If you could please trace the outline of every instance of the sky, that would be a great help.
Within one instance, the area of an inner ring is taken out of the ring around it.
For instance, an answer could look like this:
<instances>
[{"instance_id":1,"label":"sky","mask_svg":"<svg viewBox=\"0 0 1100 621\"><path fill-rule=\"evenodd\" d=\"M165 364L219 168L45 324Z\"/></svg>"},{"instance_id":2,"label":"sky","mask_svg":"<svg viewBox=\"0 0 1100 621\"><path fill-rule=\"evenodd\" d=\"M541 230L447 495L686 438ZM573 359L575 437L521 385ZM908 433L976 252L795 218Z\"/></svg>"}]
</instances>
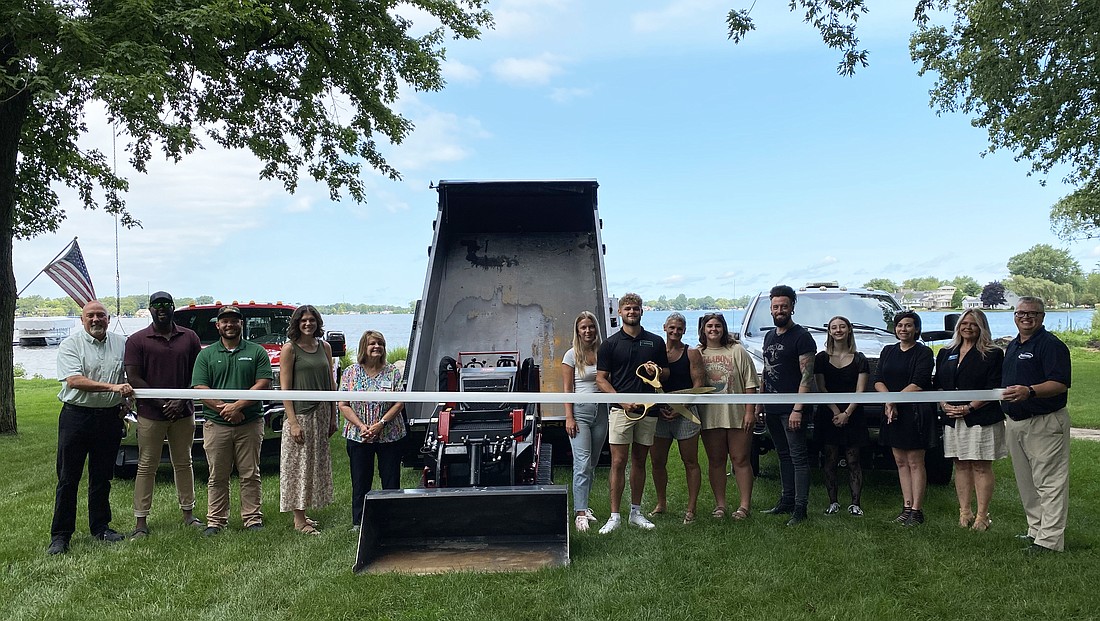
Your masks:
<instances>
[{"instance_id":1,"label":"sky","mask_svg":"<svg viewBox=\"0 0 1100 621\"><path fill-rule=\"evenodd\" d=\"M327 188L305 181L289 196L278 182L259 180L260 163L249 152L222 150L206 139L204 149L177 163L153 161L145 175L127 169L126 136L115 138L101 113L91 111L86 145L101 148L131 182L127 206L143 227L118 230L118 274L122 296L165 290L182 297L311 303L407 304L421 295L437 205L433 182L445 180L597 179L609 294L636 292L644 296L739 297L777 285L829 280L856 287L872 278L972 276L982 284L1005 277L1008 258L1042 242L1069 250L1087 273L1100 265L1098 240L1066 244L1050 231L1049 207L1070 191L1055 173L1043 181L1007 151L986 155L987 133L959 114L938 115L928 104L933 75L919 76L907 50L914 2L875 3L858 28L872 63L850 79L835 73L840 54L823 46L817 32L779 2L758 2L751 11L758 27L739 46L728 41L724 17L743 0L503 0L489 4L497 25L474 41L447 41L446 89L424 94L406 89L394 107L417 126L401 145L382 145L383 154L404 176L397 182L365 169L367 203L329 201ZM116 225L112 215L81 209L72 191L59 189L68 217L58 232L14 243L14 272L20 289L77 235L98 294L107 299L115 293ZM64 296L59 287L42 275L23 295ZM432 25L416 15L418 29Z\"/></svg>"}]
</instances>

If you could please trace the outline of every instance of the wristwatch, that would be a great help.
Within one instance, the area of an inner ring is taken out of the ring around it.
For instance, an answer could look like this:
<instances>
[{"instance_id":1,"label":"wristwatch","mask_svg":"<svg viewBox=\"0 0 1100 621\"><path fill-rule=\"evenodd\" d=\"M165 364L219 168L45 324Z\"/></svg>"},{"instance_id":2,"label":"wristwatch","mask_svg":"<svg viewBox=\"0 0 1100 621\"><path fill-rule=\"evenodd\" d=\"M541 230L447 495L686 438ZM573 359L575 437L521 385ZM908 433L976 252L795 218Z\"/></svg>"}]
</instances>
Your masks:
<instances>
[{"instance_id":1,"label":"wristwatch","mask_svg":"<svg viewBox=\"0 0 1100 621\"><path fill-rule=\"evenodd\" d=\"M1029 398L1034 398L1038 395L1037 394L1033 386L1028 386L1028 392Z\"/></svg>"}]
</instances>

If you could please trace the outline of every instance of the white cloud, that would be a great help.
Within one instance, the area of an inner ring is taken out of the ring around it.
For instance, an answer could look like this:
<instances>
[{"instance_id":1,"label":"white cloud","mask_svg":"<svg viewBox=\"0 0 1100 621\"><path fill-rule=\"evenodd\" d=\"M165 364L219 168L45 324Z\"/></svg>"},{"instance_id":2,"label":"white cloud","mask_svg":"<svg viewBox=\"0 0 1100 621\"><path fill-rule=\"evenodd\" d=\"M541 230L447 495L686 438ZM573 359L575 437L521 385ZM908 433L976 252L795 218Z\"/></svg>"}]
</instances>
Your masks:
<instances>
[{"instance_id":1,"label":"white cloud","mask_svg":"<svg viewBox=\"0 0 1100 621\"><path fill-rule=\"evenodd\" d=\"M311 197L307 196L298 196L289 202L284 209L284 213L305 213L311 211L313 206L313 201Z\"/></svg>"},{"instance_id":2,"label":"white cloud","mask_svg":"<svg viewBox=\"0 0 1100 621\"><path fill-rule=\"evenodd\" d=\"M550 96L552 100L558 103L566 103L575 99L584 98L590 96L594 90L587 88L583 88L573 87L571 88L557 88L553 89Z\"/></svg>"},{"instance_id":3,"label":"white cloud","mask_svg":"<svg viewBox=\"0 0 1100 621\"><path fill-rule=\"evenodd\" d=\"M724 24L724 16L728 9L727 3L720 0L676 0L659 9L637 12L631 16L630 21L633 31L640 34L664 33L691 27L696 27L705 22L710 23L714 22L717 16L719 24Z\"/></svg>"},{"instance_id":4,"label":"white cloud","mask_svg":"<svg viewBox=\"0 0 1100 621\"><path fill-rule=\"evenodd\" d=\"M444 77L448 83L477 83L480 79L481 75L479 71L474 67L455 60L446 60L442 66L442 70Z\"/></svg>"},{"instance_id":5,"label":"white cloud","mask_svg":"<svg viewBox=\"0 0 1100 621\"><path fill-rule=\"evenodd\" d=\"M400 145L393 146L387 158L389 162L404 173L425 169L442 162L454 162L464 160L472 154L471 144L492 137L478 119L441 111L424 104L414 95L404 95L400 101L401 112L413 122L415 128Z\"/></svg>"},{"instance_id":6,"label":"white cloud","mask_svg":"<svg viewBox=\"0 0 1100 621\"><path fill-rule=\"evenodd\" d=\"M563 73L563 57L548 53L544 53L538 56L526 58L506 58L496 61L491 68L498 79L507 83L524 86L539 85L545 85L556 75Z\"/></svg>"},{"instance_id":7,"label":"white cloud","mask_svg":"<svg viewBox=\"0 0 1100 621\"><path fill-rule=\"evenodd\" d=\"M577 10L572 0L501 0L492 10L495 27L491 32L503 37L509 38L524 37L528 35L540 33L547 22L552 16L573 13Z\"/></svg>"},{"instance_id":8,"label":"white cloud","mask_svg":"<svg viewBox=\"0 0 1100 621\"><path fill-rule=\"evenodd\" d=\"M1089 252L1089 256L1096 257L1100 256L1100 245L1096 245L1098 246L1093 247L1091 251Z\"/></svg>"}]
</instances>

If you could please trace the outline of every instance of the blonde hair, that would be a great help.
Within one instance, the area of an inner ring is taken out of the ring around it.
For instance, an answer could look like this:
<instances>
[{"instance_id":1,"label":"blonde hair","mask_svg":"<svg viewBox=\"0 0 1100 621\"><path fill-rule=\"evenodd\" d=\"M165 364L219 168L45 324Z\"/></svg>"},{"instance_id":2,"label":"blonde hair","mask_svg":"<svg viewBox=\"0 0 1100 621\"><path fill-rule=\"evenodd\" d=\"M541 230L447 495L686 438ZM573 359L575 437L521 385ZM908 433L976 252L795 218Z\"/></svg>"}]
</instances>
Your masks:
<instances>
[{"instance_id":1,"label":"blonde hair","mask_svg":"<svg viewBox=\"0 0 1100 621\"><path fill-rule=\"evenodd\" d=\"M992 342L991 333L987 318L984 312L979 309L971 308L963 312L956 323L953 337L947 348L958 349L962 344L963 340L959 331L959 327L963 321L968 315L973 317L979 329L979 333L975 347L979 352L983 360L988 352L998 347Z\"/></svg>"},{"instance_id":2,"label":"blonde hair","mask_svg":"<svg viewBox=\"0 0 1100 621\"><path fill-rule=\"evenodd\" d=\"M383 347L382 360L382 364L386 363L387 352L386 347L386 340L382 333L374 330L366 330L363 334L359 342L359 347L356 358L357 362L361 365L366 365L368 361L367 350L370 340L374 339L380 342Z\"/></svg>"},{"instance_id":3,"label":"blonde hair","mask_svg":"<svg viewBox=\"0 0 1100 621\"><path fill-rule=\"evenodd\" d=\"M587 364L590 354L593 358L596 352L600 346L602 341L598 320L594 313L586 310L579 313L574 322L574 327L572 343L575 358L579 367L584 371L589 365ZM596 331L596 338L591 347L581 340L579 333L579 324L583 319L588 319L592 321Z\"/></svg>"}]
</instances>

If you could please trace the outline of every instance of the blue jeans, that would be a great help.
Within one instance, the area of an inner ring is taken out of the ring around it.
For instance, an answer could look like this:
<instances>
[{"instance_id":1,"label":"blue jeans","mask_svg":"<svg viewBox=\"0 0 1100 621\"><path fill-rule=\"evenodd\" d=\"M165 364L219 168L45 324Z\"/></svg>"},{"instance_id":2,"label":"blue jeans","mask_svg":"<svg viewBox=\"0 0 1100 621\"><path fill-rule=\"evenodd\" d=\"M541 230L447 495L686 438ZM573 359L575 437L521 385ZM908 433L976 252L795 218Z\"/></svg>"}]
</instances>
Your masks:
<instances>
[{"instance_id":1,"label":"blue jeans","mask_svg":"<svg viewBox=\"0 0 1100 621\"><path fill-rule=\"evenodd\" d=\"M578 512L587 510L594 471L608 434L608 414L606 405L578 403L574 405L573 410L578 429L576 437L570 438L573 454L573 492L574 510Z\"/></svg>"},{"instance_id":2,"label":"blue jeans","mask_svg":"<svg viewBox=\"0 0 1100 621\"><path fill-rule=\"evenodd\" d=\"M810 479L810 472L806 429L805 431L806 416L803 417L803 424L797 431L789 431L788 426L790 411L780 413L768 413L766 417L767 427L773 440L780 463L780 472L782 491L778 505L785 507L792 507L804 509L808 506L808 495Z\"/></svg>"}]
</instances>

